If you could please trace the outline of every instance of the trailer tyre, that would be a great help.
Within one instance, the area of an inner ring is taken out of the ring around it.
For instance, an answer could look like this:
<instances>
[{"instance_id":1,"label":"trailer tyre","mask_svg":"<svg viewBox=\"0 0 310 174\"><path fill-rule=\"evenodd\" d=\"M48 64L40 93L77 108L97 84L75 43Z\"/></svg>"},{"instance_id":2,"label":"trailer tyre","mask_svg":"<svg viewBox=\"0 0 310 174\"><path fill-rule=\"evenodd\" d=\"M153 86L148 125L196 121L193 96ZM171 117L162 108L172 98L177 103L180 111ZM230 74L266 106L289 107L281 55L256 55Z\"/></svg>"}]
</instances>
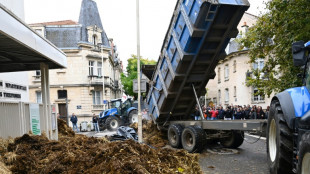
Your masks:
<instances>
[{"instance_id":1,"label":"trailer tyre","mask_svg":"<svg viewBox=\"0 0 310 174\"><path fill-rule=\"evenodd\" d=\"M129 122L130 124L138 122L138 114L137 110L132 110L129 114Z\"/></svg>"},{"instance_id":2,"label":"trailer tyre","mask_svg":"<svg viewBox=\"0 0 310 174\"><path fill-rule=\"evenodd\" d=\"M169 143L172 147L176 148L180 148L182 145L181 139L182 133L182 132L184 128L182 125L178 124L173 124L169 126L168 131L168 137Z\"/></svg>"},{"instance_id":3,"label":"trailer tyre","mask_svg":"<svg viewBox=\"0 0 310 174\"><path fill-rule=\"evenodd\" d=\"M281 106L279 101L272 101L268 119L267 130L267 158L268 160L270 173L275 174L281 174L292 173L293 142L293 137L292 132L285 121Z\"/></svg>"},{"instance_id":4,"label":"trailer tyre","mask_svg":"<svg viewBox=\"0 0 310 174\"><path fill-rule=\"evenodd\" d=\"M309 132L302 135L301 140L299 144L299 152L298 157L299 155L298 168L298 174L306 174L310 173L310 134Z\"/></svg>"},{"instance_id":5,"label":"trailer tyre","mask_svg":"<svg viewBox=\"0 0 310 174\"><path fill-rule=\"evenodd\" d=\"M106 126L109 131L114 131L118 129L118 126L119 128L122 124L121 120L119 118L114 116L110 116L110 117L106 119Z\"/></svg>"},{"instance_id":6,"label":"trailer tyre","mask_svg":"<svg viewBox=\"0 0 310 174\"><path fill-rule=\"evenodd\" d=\"M206 134L204 130L201 127L197 126L188 126L183 130L181 138L183 149L184 149L191 153L196 152L200 153L203 149L206 141Z\"/></svg>"},{"instance_id":7,"label":"trailer tyre","mask_svg":"<svg viewBox=\"0 0 310 174\"><path fill-rule=\"evenodd\" d=\"M221 145L227 148L237 148L242 145L242 144L244 140L244 132L242 131L233 131L235 130L231 131L231 135L227 138L221 139L220 141Z\"/></svg>"}]
</instances>

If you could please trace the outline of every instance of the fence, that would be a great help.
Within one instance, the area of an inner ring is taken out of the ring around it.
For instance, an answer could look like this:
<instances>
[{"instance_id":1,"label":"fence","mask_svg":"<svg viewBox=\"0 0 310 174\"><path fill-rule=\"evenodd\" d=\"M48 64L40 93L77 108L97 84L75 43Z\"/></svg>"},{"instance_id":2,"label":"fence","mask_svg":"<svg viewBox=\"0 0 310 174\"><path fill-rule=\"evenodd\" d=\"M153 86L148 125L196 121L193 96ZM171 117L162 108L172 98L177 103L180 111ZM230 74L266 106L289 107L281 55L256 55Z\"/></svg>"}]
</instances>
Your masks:
<instances>
[{"instance_id":1,"label":"fence","mask_svg":"<svg viewBox=\"0 0 310 174\"><path fill-rule=\"evenodd\" d=\"M6 102L0 102L0 137L5 138L11 137L14 138L22 135L31 131L30 112L29 103L25 103L19 102L20 103ZM48 123L46 119L48 118L43 115L43 105L41 104L39 105L40 117L40 126L41 132L48 132L46 124Z\"/></svg>"}]
</instances>

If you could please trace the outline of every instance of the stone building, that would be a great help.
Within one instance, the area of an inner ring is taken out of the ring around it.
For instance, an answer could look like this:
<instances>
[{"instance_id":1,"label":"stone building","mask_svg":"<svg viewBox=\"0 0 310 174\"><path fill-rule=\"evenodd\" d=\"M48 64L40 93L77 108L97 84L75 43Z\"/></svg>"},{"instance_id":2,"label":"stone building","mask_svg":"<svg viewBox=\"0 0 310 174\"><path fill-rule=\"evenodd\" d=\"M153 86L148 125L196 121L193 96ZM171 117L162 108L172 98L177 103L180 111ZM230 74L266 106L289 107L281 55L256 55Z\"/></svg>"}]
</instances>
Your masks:
<instances>
[{"instance_id":1,"label":"stone building","mask_svg":"<svg viewBox=\"0 0 310 174\"><path fill-rule=\"evenodd\" d=\"M31 27L53 43L64 52L66 52L68 64L67 69L50 70L50 96L51 101L56 107L57 112L65 119L73 113L77 114L79 121L90 121L93 113L97 114L105 108L104 101L116 98L121 98L122 94L122 86L120 80L120 75L122 71L122 63L118 57L116 46L114 45L113 40L108 38L103 28L96 2L92 0L83 0L80 11L79 22L75 22L71 20L50 22L31 24ZM29 81L30 101L40 103L41 101L40 76L40 71L36 71L29 73Z\"/></svg>"},{"instance_id":2,"label":"stone building","mask_svg":"<svg viewBox=\"0 0 310 174\"><path fill-rule=\"evenodd\" d=\"M237 39L232 39L226 49L227 56L224 60L220 61L215 69L216 75L214 79L209 81L206 87L207 89L207 93L205 97L205 104L210 104L226 106L231 104L236 105L254 105L261 106L265 110L270 103L271 99L266 97L268 96L255 95L257 88L250 86L251 87L246 86L246 82L247 76L252 75L251 73L252 69L262 69L264 65L264 61L265 60L261 59L256 62L252 64L248 63L250 59L248 53L248 49L240 50L240 46L236 40ZM238 37L242 37L249 27L255 24L257 17L246 12L238 25L239 33Z\"/></svg>"}]
</instances>

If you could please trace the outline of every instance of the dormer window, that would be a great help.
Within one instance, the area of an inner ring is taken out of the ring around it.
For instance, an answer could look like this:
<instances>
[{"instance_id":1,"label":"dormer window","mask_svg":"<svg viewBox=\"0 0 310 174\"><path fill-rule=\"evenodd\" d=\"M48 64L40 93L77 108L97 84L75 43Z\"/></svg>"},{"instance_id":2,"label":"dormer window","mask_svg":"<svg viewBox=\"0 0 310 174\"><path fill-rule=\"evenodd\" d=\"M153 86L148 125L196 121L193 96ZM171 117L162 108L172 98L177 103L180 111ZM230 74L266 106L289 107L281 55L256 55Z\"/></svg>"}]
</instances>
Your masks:
<instances>
[{"instance_id":1,"label":"dormer window","mask_svg":"<svg viewBox=\"0 0 310 174\"><path fill-rule=\"evenodd\" d=\"M99 28L95 25L93 26L88 26L87 28L88 38L88 42L96 46L97 45L101 43L102 43L102 39L101 35L103 31L103 30Z\"/></svg>"}]
</instances>

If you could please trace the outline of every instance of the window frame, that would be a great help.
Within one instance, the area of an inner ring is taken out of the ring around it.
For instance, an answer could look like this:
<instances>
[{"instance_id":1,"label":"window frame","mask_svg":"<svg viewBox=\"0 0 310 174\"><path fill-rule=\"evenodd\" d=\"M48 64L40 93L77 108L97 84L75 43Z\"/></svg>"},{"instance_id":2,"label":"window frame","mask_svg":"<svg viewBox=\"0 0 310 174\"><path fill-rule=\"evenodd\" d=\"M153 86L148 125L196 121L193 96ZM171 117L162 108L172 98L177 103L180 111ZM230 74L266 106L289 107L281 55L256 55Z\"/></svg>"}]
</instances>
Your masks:
<instances>
[{"instance_id":1,"label":"window frame","mask_svg":"<svg viewBox=\"0 0 310 174\"><path fill-rule=\"evenodd\" d=\"M102 101L102 91L94 91L96 90L92 91L92 93L93 105L102 105L103 104Z\"/></svg>"},{"instance_id":2,"label":"window frame","mask_svg":"<svg viewBox=\"0 0 310 174\"><path fill-rule=\"evenodd\" d=\"M229 88L225 88L225 104L228 104L229 102Z\"/></svg>"},{"instance_id":3,"label":"window frame","mask_svg":"<svg viewBox=\"0 0 310 174\"><path fill-rule=\"evenodd\" d=\"M225 81L228 81L229 79L229 66L227 63L224 68L224 77Z\"/></svg>"},{"instance_id":4,"label":"window frame","mask_svg":"<svg viewBox=\"0 0 310 174\"><path fill-rule=\"evenodd\" d=\"M253 92L252 90L253 94L252 92L253 102L265 102L265 96L257 95L255 95L256 91L258 91L258 89L257 88L253 88Z\"/></svg>"},{"instance_id":5,"label":"window frame","mask_svg":"<svg viewBox=\"0 0 310 174\"><path fill-rule=\"evenodd\" d=\"M89 76L95 76L95 72L94 69L95 65L95 61L89 60Z\"/></svg>"},{"instance_id":6,"label":"window frame","mask_svg":"<svg viewBox=\"0 0 310 174\"><path fill-rule=\"evenodd\" d=\"M102 77L103 76L102 69L103 71L102 66L103 65L102 62L98 61L97 64L97 73L98 77ZM98 65L101 64L100 66ZM99 70L100 70L100 71L99 72Z\"/></svg>"},{"instance_id":7,"label":"window frame","mask_svg":"<svg viewBox=\"0 0 310 174\"><path fill-rule=\"evenodd\" d=\"M36 103L42 103L42 91L37 91L35 92L36 93ZM40 94L40 97L39 96L38 94ZM40 99L39 98L40 98ZM39 100L38 99L39 99Z\"/></svg>"},{"instance_id":8,"label":"window frame","mask_svg":"<svg viewBox=\"0 0 310 174\"><path fill-rule=\"evenodd\" d=\"M67 90L57 90L57 95L58 99L64 99L68 98L68 95ZM63 92L63 93L62 94L62 92Z\"/></svg>"}]
</instances>

